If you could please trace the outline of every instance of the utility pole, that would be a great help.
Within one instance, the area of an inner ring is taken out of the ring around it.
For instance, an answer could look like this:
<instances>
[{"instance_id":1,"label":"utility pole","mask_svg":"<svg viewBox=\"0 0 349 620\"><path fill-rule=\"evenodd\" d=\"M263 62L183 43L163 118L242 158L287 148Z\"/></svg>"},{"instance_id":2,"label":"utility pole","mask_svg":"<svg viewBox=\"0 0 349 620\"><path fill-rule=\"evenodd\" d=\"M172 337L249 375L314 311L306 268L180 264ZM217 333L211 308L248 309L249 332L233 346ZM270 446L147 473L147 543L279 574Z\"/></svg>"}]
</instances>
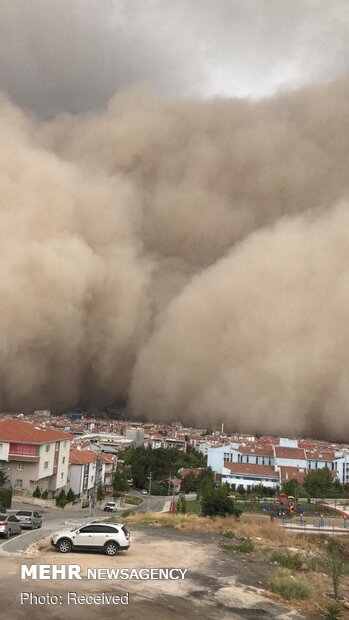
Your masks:
<instances>
[{"instance_id":1,"label":"utility pole","mask_svg":"<svg viewBox=\"0 0 349 620\"><path fill-rule=\"evenodd\" d=\"M149 488L148 492L150 496L151 494L151 490L152 476L152 472L150 472L149 477Z\"/></svg>"},{"instance_id":2,"label":"utility pole","mask_svg":"<svg viewBox=\"0 0 349 620\"><path fill-rule=\"evenodd\" d=\"M102 480L102 457L98 452L96 460L95 478L92 493L90 499L90 515L89 513L90 518L94 517L96 508L97 501L98 487Z\"/></svg>"}]
</instances>

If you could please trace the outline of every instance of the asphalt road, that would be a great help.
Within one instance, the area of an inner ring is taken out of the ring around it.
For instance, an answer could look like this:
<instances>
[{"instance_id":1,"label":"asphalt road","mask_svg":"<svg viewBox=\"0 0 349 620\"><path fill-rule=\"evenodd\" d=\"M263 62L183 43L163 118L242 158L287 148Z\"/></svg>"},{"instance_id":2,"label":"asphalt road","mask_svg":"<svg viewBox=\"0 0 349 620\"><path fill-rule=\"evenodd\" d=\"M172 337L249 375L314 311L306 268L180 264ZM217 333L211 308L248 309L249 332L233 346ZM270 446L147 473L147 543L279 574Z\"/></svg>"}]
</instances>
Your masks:
<instances>
[{"instance_id":1,"label":"asphalt road","mask_svg":"<svg viewBox=\"0 0 349 620\"><path fill-rule=\"evenodd\" d=\"M25 510L36 509L42 514L43 520L42 528L34 530L23 529L21 534L12 536L8 541L0 537L0 554L2 550L8 553L23 553L28 546L46 536L60 529L69 529L94 519L108 518L112 515L119 514L127 510L151 512L158 512L162 511L166 502L170 498L164 497L145 496L138 494L144 500L142 504L138 506L133 506L127 505L119 509L117 513L107 513L97 508L92 518L90 515L89 508L82 509L80 508L67 506L63 509L59 508L39 508L24 502L18 502L14 501L11 508L7 513L14 513L20 510Z\"/></svg>"}]
</instances>

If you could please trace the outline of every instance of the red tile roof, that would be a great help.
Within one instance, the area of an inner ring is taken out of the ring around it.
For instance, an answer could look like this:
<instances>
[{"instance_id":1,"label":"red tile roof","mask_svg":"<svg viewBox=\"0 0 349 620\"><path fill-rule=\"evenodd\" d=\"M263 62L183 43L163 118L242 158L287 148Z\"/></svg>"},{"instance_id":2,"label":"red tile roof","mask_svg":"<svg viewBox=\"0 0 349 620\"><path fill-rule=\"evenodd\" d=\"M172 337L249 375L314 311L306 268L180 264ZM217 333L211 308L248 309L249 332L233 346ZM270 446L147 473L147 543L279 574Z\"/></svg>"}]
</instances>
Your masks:
<instances>
[{"instance_id":1,"label":"red tile roof","mask_svg":"<svg viewBox=\"0 0 349 620\"><path fill-rule=\"evenodd\" d=\"M70 434L60 431L54 430L50 428L37 427L37 426L28 422L18 419L7 419L0 421L0 440L3 441L31 444L41 444L52 443L63 440L71 440L74 438Z\"/></svg>"},{"instance_id":2,"label":"red tile roof","mask_svg":"<svg viewBox=\"0 0 349 620\"><path fill-rule=\"evenodd\" d=\"M236 474L241 475L245 474L248 475L256 475L262 477L269 477L278 478L278 474L277 474L272 466L262 465L256 464L236 463L224 462L224 468L230 470L232 474Z\"/></svg>"},{"instance_id":3,"label":"red tile roof","mask_svg":"<svg viewBox=\"0 0 349 620\"><path fill-rule=\"evenodd\" d=\"M333 453L327 451L323 451L323 453L321 450L315 451L306 450L306 455L308 460L327 461L331 461L335 458Z\"/></svg>"},{"instance_id":4,"label":"red tile roof","mask_svg":"<svg viewBox=\"0 0 349 620\"><path fill-rule=\"evenodd\" d=\"M79 450L75 448L70 451L70 456L69 463L73 465L82 465L94 462L96 461L96 455L93 451L85 450Z\"/></svg>"},{"instance_id":5,"label":"red tile roof","mask_svg":"<svg viewBox=\"0 0 349 620\"><path fill-rule=\"evenodd\" d=\"M292 459L297 459L306 460L306 457L305 450L300 448L284 447L276 446L275 449L275 455L277 458Z\"/></svg>"},{"instance_id":6,"label":"red tile roof","mask_svg":"<svg viewBox=\"0 0 349 620\"><path fill-rule=\"evenodd\" d=\"M255 445L251 446L239 446L238 451L243 454L273 457L274 455L272 446L266 446Z\"/></svg>"},{"instance_id":7,"label":"red tile roof","mask_svg":"<svg viewBox=\"0 0 349 620\"><path fill-rule=\"evenodd\" d=\"M308 472L307 468L300 468L284 466L280 466L280 476L281 482L285 482L290 480L295 479L302 485L305 477Z\"/></svg>"}]
</instances>

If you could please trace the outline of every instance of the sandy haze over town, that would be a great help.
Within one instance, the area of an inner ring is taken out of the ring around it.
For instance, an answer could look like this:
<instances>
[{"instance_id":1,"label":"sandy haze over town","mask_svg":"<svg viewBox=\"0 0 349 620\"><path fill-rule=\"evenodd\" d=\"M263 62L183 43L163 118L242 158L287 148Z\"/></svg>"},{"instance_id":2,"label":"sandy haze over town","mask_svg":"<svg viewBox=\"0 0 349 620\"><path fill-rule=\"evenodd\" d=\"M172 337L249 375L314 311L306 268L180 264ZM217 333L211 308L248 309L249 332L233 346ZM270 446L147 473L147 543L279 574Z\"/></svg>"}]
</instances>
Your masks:
<instances>
[{"instance_id":1,"label":"sandy haze over town","mask_svg":"<svg viewBox=\"0 0 349 620\"><path fill-rule=\"evenodd\" d=\"M168 19L161 29L161 17L171 9L168 2L152 2L145 25L139 21L136 2L92 2L85 13L82 2L54 2L51 7L38 0L28 7L17 1L0 4L1 31L0 174L1 303L0 308L0 409L17 410L44 407L60 410L78 405L105 405L126 398L132 415L155 420L177 420L201 426L225 421L227 427L253 432L321 435L328 438L349 437L349 246L348 242L349 90L349 18L345 3L312 2L298 14L292 2L283 3L284 11L271 11L279 3L259 3L252 27L255 60L246 71L249 37L242 35L235 47L226 33L230 18L237 31L250 34L244 2L235 2L235 14L224 1L218 18L212 20L212 2L179 3L173 11L173 26L186 22L179 54L170 44L174 32ZM332 26L337 34L323 53L323 35ZM283 35L291 22L294 36Z\"/></svg>"}]
</instances>

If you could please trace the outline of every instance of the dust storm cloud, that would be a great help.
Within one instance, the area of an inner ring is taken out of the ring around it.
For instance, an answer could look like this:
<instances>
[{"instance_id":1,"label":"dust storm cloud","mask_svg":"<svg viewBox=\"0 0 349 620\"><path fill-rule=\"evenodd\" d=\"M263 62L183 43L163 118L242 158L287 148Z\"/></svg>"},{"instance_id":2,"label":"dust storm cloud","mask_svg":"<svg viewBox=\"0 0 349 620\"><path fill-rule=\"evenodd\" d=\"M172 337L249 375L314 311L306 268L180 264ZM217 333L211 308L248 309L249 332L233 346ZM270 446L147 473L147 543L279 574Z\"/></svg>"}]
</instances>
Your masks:
<instances>
[{"instance_id":1,"label":"dust storm cloud","mask_svg":"<svg viewBox=\"0 0 349 620\"><path fill-rule=\"evenodd\" d=\"M349 246L348 242L349 80L344 79L257 102L229 99L205 100L166 100L148 90L132 89L111 99L105 110L79 116L62 115L51 121L41 121L22 112L4 97L1 101L0 229L2 265L0 276L0 360L2 409L63 408L81 403L104 404L128 397L130 411L136 416L204 425L225 422L228 428L259 432L321 434L328 437L348 436L349 372Z\"/></svg>"}]
</instances>

